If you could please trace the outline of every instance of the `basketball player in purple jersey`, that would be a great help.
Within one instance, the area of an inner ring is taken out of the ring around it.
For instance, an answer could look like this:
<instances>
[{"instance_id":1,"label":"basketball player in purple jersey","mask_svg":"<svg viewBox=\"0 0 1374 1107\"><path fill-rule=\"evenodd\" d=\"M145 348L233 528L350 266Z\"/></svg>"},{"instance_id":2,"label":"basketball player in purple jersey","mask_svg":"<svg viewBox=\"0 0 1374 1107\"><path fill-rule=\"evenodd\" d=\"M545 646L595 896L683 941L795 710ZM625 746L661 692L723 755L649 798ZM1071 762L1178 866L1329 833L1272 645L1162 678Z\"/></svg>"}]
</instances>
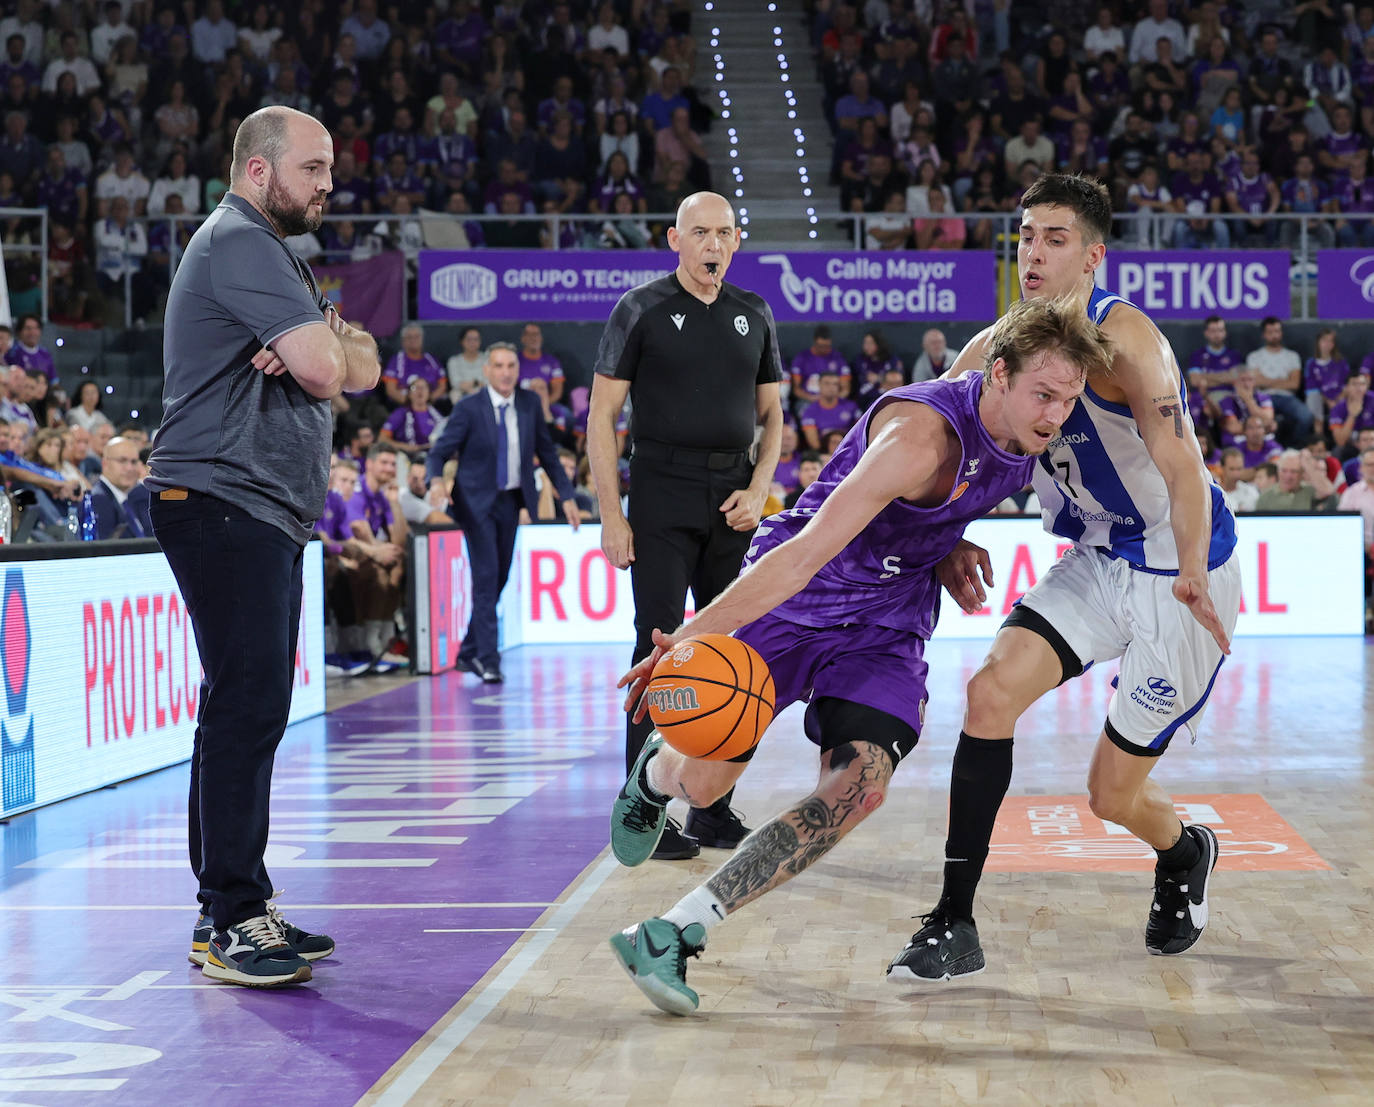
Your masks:
<instances>
[{"instance_id":1,"label":"basketball player in purple jersey","mask_svg":"<svg viewBox=\"0 0 1374 1107\"><path fill-rule=\"evenodd\" d=\"M941 589L933 569L955 548L965 527L1029 481L1035 457L1050 445L1088 380L1110 369L1111 349L1075 303L1042 299L1016 304L988 335L983 371L957 381L926 381L885 392L845 437L833 458L792 509L764 520L746 557L746 568L728 589L670 635L654 630L655 651L620 680L630 686L626 709L645 710L639 697L657 661L680 640L694 635L732 632L759 651L773 675L778 710L798 700L808 701L805 732L821 749L817 790L752 833L723 867L661 917L649 919L611 937L612 948L641 990L662 1010L683 1015L698 1007L698 995L685 983L685 957L701 952L709 926L805 869L880 806L895 765L917 744L925 699L924 643L936 623ZM727 762L690 759L670 748L656 731L643 748L615 802L611 823L612 850L624 865L639 865L653 853L673 797L700 808L728 792L745 769L751 753Z\"/></svg>"},{"instance_id":2,"label":"basketball player in purple jersey","mask_svg":"<svg viewBox=\"0 0 1374 1107\"><path fill-rule=\"evenodd\" d=\"M966 716L953 762L943 895L887 971L896 982L942 981L983 971L985 962L973 918L973 899L989 849L995 817L1011 780L1013 732L1020 715L1045 693L1097 662L1121 658L1119 677L1088 772L1089 803L1096 817L1122 825L1157 850L1155 889L1144 937L1150 954L1182 953L1199 939L1208 918L1207 886L1217 857L1217 836L1204 825L1183 826L1171 799L1148 775L1179 730L1194 734L1229 644L1241 600L1233 517L1203 463L1186 404L1184 379L1164 336L1137 307L1093 284L1112 222L1110 197L1103 185L1086 178L1052 173L1038 178L1024 196L1018 260L1023 298L1075 298L1113 343L1114 363L1110 376L1090 381L1057 440L1037 463L1033 480L1048 530L1075 543L1016 605L968 686ZM965 541L936 572L951 594L966 610L979 610L985 597L976 573L987 554ZM975 368L996 328L975 338L951 368L950 377Z\"/></svg>"}]
</instances>

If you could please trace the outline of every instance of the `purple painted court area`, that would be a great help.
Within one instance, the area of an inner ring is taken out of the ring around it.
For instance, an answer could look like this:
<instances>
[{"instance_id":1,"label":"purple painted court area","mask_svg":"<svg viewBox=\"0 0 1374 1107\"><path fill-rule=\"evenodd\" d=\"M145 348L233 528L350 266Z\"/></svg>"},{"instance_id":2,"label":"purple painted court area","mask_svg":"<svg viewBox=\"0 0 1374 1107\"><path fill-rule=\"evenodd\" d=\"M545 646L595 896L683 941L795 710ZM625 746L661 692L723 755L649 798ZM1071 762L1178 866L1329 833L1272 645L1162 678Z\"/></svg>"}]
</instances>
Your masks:
<instances>
[{"instance_id":1,"label":"purple painted court area","mask_svg":"<svg viewBox=\"0 0 1374 1107\"><path fill-rule=\"evenodd\" d=\"M219 1104L282 1102L298 1107L351 1104L472 987L606 845L609 802L623 778L623 720L614 684L629 651L616 647L577 647L575 665L564 648L527 648L506 654L506 684L494 689L453 673L401 687L290 729L278 755L268 865L289 918L335 936L339 952L314 966L314 981L298 988L266 992L210 984L185 960L194 916L194 887L185 859L185 765L15 818L4 828L0 907L0 1101L42 1105L180 1103L189 1093Z\"/></svg>"}]
</instances>

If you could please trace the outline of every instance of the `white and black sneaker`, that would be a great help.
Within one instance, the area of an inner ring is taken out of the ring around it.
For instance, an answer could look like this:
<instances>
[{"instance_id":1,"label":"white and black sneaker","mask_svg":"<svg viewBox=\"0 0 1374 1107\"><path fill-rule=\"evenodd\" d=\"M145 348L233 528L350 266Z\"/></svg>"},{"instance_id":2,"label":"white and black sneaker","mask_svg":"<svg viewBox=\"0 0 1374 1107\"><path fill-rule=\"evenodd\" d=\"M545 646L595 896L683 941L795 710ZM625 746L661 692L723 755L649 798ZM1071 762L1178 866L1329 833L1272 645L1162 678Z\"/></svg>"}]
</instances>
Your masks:
<instances>
[{"instance_id":1,"label":"white and black sneaker","mask_svg":"<svg viewBox=\"0 0 1374 1107\"><path fill-rule=\"evenodd\" d=\"M1190 869L1171 872L1156 870L1154 895L1145 933L1147 951L1155 955L1176 955L1192 947L1199 939L1208 922L1208 887L1211 874L1217 863L1219 851L1216 835L1206 826L1195 824L1184 827L1184 832L1193 836L1199 845L1200 858Z\"/></svg>"},{"instance_id":2,"label":"white and black sneaker","mask_svg":"<svg viewBox=\"0 0 1374 1107\"><path fill-rule=\"evenodd\" d=\"M921 917L923 925L887 967L887 978L899 984L949 982L956 978L977 975L985 970L985 958L979 942L976 926L972 920L953 918L946 913L942 903L931 913Z\"/></svg>"}]
</instances>

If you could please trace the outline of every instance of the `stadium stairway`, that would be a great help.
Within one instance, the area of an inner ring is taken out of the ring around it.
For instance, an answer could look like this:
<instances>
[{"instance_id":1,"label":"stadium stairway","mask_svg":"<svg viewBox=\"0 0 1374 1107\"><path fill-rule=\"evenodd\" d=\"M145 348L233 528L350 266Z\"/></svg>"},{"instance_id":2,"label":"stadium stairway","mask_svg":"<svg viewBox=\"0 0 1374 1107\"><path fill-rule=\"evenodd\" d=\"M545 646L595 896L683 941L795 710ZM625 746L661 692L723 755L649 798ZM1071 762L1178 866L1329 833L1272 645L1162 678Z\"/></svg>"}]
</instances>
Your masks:
<instances>
[{"instance_id":1,"label":"stadium stairway","mask_svg":"<svg viewBox=\"0 0 1374 1107\"><path fill-rule=\"evenodd\" d=\"M828 178L833 138L823 112L823 90L817 75L801 4L793 0L778 0L772 13L767 3L744 4L715 0L711 9L693 21L697 50L696 86L719 119L706 139L715 188L736 203L752 249L825 245L842 248L853 239L834 220L821 217L835 205Z\"/></svg>"}]
</instances>

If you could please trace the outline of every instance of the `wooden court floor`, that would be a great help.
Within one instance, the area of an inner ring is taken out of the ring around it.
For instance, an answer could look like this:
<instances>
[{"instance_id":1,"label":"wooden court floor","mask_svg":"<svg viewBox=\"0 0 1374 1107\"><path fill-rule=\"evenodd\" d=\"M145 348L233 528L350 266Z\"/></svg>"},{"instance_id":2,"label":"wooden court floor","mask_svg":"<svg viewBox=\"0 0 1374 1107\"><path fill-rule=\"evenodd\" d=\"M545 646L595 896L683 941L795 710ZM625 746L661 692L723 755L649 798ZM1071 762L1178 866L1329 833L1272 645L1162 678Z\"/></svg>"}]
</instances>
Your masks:
<instances>
[{"instance_id":1,"label":"wooden court floor","mask_svg":"<svg viewBox=\"0 0 1374 1107\"><path fill-rule=\"evenodd\" d=\"M1083 816L1083 775L1110 688L1111 671L1093 671L1038 704L1018 733L1010 819L1050 833L996 848L977 906L988 971L960 984L923 991L888 984L882 970L938 895L949 765L962 708L960 689L983 653L977 643L935 643L931 659L934 694L922 744L896 775L888 804L821 863L715 928L702 958L688 963L688 982L702 994L701 1012L685 1020L658 1013L632 986L606 948L608 934L670 906L727 856L706 850L698 860L621 869L607 853L591 863L530 931L361 1101L370 1104L665 1104L1374 1104L1374 647L1359 639L1241 640L1219 679L1200 742L1171 748L1155 773L1194 816L1217 820L1223 852L1213 883L1211 926L1193 952L1173 959L1146 956L1142 933L1150 898L1149 863L1108 827L1063 829ZM794 714L781 716L741 783L734 801L754 823L804 795L814 781L814 757Z\"/></svg>"}]
</instances>

